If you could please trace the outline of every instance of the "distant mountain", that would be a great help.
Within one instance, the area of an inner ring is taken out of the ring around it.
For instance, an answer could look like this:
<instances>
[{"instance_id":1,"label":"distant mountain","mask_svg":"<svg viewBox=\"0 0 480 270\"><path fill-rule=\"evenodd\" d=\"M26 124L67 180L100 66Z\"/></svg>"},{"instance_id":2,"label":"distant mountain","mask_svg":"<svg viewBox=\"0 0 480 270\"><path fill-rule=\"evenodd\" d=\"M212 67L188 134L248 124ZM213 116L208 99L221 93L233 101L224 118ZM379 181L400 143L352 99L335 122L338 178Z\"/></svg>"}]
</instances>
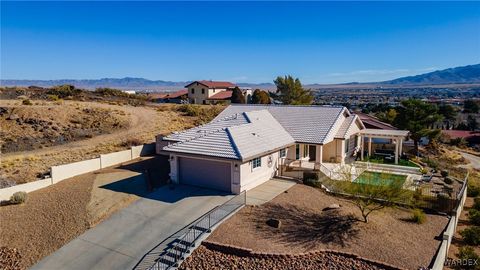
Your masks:
<instances>
[{"instance_id":1,"label":"distant mountain","mask_svg":"<svg viewBox=\"0 0 480 270\"><path fill-rule=\"evenodd\" d=\"M480 63L475 65L471 65L440 70L432 72L419 75L413 76L404 77L384 82L380 82L380 84L403 85L414 85L437 84L448 84L471 83L480 83Z\"/></svg>"},{"instance_id":2,"label":"distant mountain","mask_svg":"<svg viewBox=\"0 0 480 270\"><path fill-rule=\"evenodd\" d=\"M174 90L183 88L191 81L180 82L157 80L151 80L140 78L124 77L126 78L108 78L85 80L71 80L67 79L59 80L0 80L0 86L32 86L49 87L57 85L68 84L74 85L78 88L91 89L102 87L108 87L120 89L160 91L161 90ZM480 83L480 64L451 68L414 76L404 77L388 81L372 83L359 83L355 82L333 85L311 84L306 85L307 88L338 87L360 87L380 85L390 85L394 86L405 85L424 85L447 84L472 83ZM274 83L237 83L241 87L247 87L265 89L275 89Z\"/></svg>"},{"instance_id":3,"label":"distant mountain","mask_svg":"<svg viewBox=\"0 0 480 270\"><path fill-rule=\"evenodd\" d=\"M158 80L151 80L140 78L124 77L126 78L107 78L88 80L75 80L71 79L53 80L1 80L0 83L3 86L31 86L33 85L43 87L49 87L57 85L69 84L74 85L78 88L93 89L101 87L107 87L125 89L148 90L148 89L155 90L167 88L175 89L184 87L189 82L178 82Z\"/></svg>"}]
</instances>

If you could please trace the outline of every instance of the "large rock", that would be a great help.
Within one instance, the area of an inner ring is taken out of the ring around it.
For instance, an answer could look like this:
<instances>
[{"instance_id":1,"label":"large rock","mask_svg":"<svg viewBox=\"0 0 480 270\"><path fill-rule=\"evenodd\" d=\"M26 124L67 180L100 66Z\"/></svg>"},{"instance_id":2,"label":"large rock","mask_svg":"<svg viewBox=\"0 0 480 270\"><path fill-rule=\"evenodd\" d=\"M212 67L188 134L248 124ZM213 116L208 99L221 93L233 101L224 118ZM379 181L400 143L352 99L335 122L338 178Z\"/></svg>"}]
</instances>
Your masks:
<instances>
[{"instance_id":1,"label":"large rock","mask_svg":"<svg viewBox=\"0 0 480 270\"><path fill-rule=\"evenodd\" d=\"M332 210L337 209L338 209L342 206L338 204L332 204L327 207L322 210L325 211Z\"/></svg>"},{"instance_id":2,"label":"large rock","mask_svg":"<svg viewBox=\"0 0 480 270\"><path fill-rule=\"evenodd\" d=\"M16 114L10 114L10 116L6 119L9 120L15 120L19 118L20 117Z\"/></svg>"},{"instance_id":3,"label":"large rock","mask_svg":"<svg viewBox=\"0 0 480 270\"><path fill-rule=\"evenodd\" d=\"M280 228L281 226L281 221L277 219L268 219L270 220L266 220L268 221L266 222L268 226L276 228Z\"/></svg>"}]
</instances>

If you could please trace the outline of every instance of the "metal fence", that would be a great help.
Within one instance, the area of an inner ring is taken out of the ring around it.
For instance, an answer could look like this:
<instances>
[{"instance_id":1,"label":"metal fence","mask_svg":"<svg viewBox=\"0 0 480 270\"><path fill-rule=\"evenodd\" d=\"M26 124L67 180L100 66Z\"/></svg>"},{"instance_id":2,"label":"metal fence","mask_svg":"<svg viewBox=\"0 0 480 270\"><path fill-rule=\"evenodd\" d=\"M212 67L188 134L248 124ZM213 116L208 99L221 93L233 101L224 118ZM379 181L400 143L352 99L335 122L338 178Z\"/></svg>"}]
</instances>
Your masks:
<instances>
[{"instance_id":1,"label":"metal fence","mask_svg":"<svg viewBox=\"0 0 480 270\"><path fill-rule=\"evenodd\" d=\"M184 234L173 241L171 246L165 250L162 255L158 258L153 266L148 269L153 270L164 270L171 269L178 266L178 262L185 259L185 255L190 252L190 248L194 247L197 242L205 233L210 233L213 227L220 223L222 221L228 216L246 204L246 192L244 191L223 204L218 206L211 210L201 217L190 224Z\"/></svg>"}]
</instances>

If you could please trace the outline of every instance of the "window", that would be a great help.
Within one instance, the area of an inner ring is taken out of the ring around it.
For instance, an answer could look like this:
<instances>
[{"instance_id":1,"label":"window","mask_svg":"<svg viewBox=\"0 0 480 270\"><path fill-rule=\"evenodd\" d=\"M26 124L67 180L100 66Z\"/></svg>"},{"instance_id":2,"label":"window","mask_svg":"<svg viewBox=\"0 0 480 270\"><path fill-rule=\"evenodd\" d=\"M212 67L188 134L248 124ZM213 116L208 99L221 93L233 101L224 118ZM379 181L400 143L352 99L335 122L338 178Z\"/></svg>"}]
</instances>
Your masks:
<instances>
[{"instance_id":1,"label":"window","mask_svg":"<svg viewBox=\"0 0 480 270\"><path fill-rule=\"evenodd\" d=\"M202 88L202 94L205 94L205 90L206 89Z\"/></svg>"},{"instance_id":2,"label":"window","mask_svg":"<svg viewBox=\"0 0 480 270\"><path fill-rule=\"evenodd\" d=\"M191 93L194 94L195 93L195 89L191 89Z\"/></svg>"},{"instance_id":3,"label":"window","mask_svg":"<svg viewBox=\"0 0 480 270\"><path fill-rule=\"evenodd\" d=\"M303 157L307 157L309 153L309 146L307 145L303 145L304 147Z\"/></svg>"},{"instance_id":4,"label":"window","mask_svg":"<svg viewBox=\"0 0 480 270\"><path fill-rule=\"evenodd\" d=\"M295 147L296 155L296 156L297 161L300 157L300 148L299 144L296 144L296 149Z\"/></svg>"},{"instance_id":5,"label":"window","mask_svg":"<svg viewBox=\"0 0 480 270\"><path fill-rule=\"evenodd\" d=\"M346 139L345 142L345 153L348 153L349 151L349 147L350 139Z\"/></svg>"},{"instance_id":6,"label":"window","mask_svg":"<svg viewBox=\"0 0 480 270\"><path fill-rule=\"evenodd\" d=\"M254 169L258 167L261 167L261 158L259 157L252 160L252 169Z\"/></svg>"},{"instance_id":7,"label":"window","mask_svg":"<svg viewBox=\"0 0 480 270\"><path fill-rule=\"evenodd\" d=\"M281 149L279 154L281 158L282 157L285 157L286 155L286 149L284 148L285 149Z\"/></svg>"}]
</instances>

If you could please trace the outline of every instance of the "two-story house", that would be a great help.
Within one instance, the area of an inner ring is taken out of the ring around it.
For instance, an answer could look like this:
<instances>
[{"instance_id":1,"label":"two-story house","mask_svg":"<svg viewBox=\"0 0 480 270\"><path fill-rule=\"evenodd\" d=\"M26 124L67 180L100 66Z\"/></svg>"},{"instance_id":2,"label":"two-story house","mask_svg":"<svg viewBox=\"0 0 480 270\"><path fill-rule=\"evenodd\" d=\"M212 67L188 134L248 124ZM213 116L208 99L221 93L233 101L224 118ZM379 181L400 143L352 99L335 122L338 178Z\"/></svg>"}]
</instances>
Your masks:
<instances>
[{"instance_id":1,"label":"two-story house","mask_svg":"<svg viewBox=\"0 0 480 270\"><path fill-rule=\"evenodd\" d=\"M228 82L216 81L211 81L204 80L200 81L195 81L185 86L188 90L188 99L191 104L206 104L210 103L210 100L215 100L215 95L228 90L232 90L236 85L232 83Z\"/></svg>"}]
</instances>

